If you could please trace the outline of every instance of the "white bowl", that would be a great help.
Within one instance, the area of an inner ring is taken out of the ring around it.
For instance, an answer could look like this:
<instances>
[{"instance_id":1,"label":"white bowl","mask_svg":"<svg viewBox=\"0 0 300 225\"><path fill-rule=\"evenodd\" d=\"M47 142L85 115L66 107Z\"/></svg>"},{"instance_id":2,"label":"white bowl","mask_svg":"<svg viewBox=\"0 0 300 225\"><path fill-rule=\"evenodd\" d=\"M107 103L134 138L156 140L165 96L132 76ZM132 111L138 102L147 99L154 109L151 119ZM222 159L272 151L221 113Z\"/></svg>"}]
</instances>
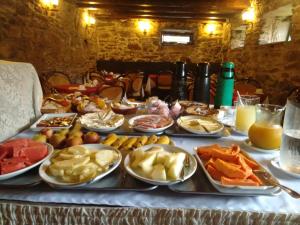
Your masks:
<instances>
[{"instance_id":1,"label":"white bowl","mask_svg":"<svg viewBox=\"0 0 300 225\"><path fill-rule=\"evenodd\" d=\"M181 180L171 180L163 181L155 180L142 176L134 171L130 166L130 160L129 153L126 157L124 161L124 166L127 172L132 176L137 179L150 184L157 185L170 185L185 181L186 180L190 178L195 172L197 168L197 162L193 155L192 155L183 149L180 148L175 146L158 144L153 144L149 145L143 146L137 149L135 149L135 151L140 149L141 150L145 151L152 147L156 146L160 146L164 148L165 151L170 152L184 152L189 158L189 163L190 165L187 172Z\"/></svg>"}]
</instances>

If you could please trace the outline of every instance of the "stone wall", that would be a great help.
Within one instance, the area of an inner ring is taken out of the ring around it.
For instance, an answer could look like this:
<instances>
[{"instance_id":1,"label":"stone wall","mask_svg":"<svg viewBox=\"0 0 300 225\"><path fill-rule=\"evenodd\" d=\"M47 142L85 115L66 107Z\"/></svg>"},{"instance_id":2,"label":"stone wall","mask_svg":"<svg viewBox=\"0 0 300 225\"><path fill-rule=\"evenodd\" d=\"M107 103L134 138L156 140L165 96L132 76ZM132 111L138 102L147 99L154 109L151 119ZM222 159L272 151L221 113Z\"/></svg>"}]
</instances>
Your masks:
<instances>
[{"instance_id":1,"label":"stone wall","mask_svg":"<svg viewBox=\"0 0 300 225\"><path fill-rule=\"evenodd\" d=\"M265 91L270 97L271 102L279 104L284 104L288 93L296 86L300 86L300 66L299 62L300 54L300 0L258 0L256 3L257 12L258 12L256 21L253 25L253 27L248 27L246 37L244 48L229 50L226 58L236 63L236 71L237 77L252 77L261 83ZM259 37L263 23L261 19L264 14L281 6L291 3L293 3L292 30L292 42L278 43L263 45L258 44Z\"/></svg>"},{"instance_id":2,"label":"stone wall","mask_svg":"<svg viewBox=\"0 0 300 225\"><path fill-rule=\"evenodd\" d=\"M79 74L83 69L87 69L93 65L95 60L90 59L92 48L88 48L85 43L84 31L81 25L79 12L72 1L65 1L59 6L57 11L49 11L42 6L39 1L33 0L20 1L20 0L1 1L0 14L0 59L8 60L29 62L33 64L39 73L56 70L68 72L75 74Z\"/></svg>"},{"instance_id":3,"label":"stone wall","mask_svg":"<svg viewBox=\"0 0 300 225\"><path fill-rule=\"evenodd\" d=\"M228 36L225 31L229 29L228 24L223 24L223 30L220 35L208 36L203 31L203 24L199 21L172 22L160 21L152 21L152 28L150 32L145 35L141 32L137 30L137 20L97 20L95 27L87 27L82 24L82 16L83 10L77 8L75 4L75 0L60 0L60 4L57 11L51 11L44 8L41 4L39 0L11 0L7 1L1 1L0 16L0 59L16 61L23 61L32 63L40 74L51 71L57 70L72 74L74 79L90 68L95 68L97 58L108 60L112 59L123 60L168 61L173 61L185 59L195 62L207 61L216 62L221 62L224 54L227 50ZM188 46L162 46L160 43L160 30L164 28L175 28L192 29L195 33L195 44Z\"/></svg>"}]
</instances>

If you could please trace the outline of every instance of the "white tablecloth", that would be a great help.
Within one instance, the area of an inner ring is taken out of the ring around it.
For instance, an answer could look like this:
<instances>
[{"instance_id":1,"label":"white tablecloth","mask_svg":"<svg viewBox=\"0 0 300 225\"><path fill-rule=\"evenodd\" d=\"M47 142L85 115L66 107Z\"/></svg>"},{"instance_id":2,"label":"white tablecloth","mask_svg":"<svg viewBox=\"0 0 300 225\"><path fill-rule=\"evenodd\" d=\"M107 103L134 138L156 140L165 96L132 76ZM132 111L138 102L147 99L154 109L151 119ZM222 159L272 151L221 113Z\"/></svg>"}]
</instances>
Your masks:
<instances>
[{"instance_id":1,"label":"white tablecloth","mask_svg":"<svg viewBox=\"0 0 300 225\"><path fill-rule=\"evenodd\" d=\"M287 194L283 192L279 195L270 197L266 196L250 197L213 196L205 195L190 195L174 193L165 188L160 188L156 190L148 192L112 191L96 191L98 192L90 191L59 191L52 189L38 189L34 188L26 190L1 190L0 199L28 201L33 202L58 203L91 204L96 205L119 206L145 207L156 208L186 208L209 209L215 209L235 211L266 212L296 214L300 214L300 200L294 199ZM277 170L270 165L270 159L279 155L278 153L270 154L255 152L246 148L242 148L248 151L253 157L268 169L284 184L300 192L300 180L289 176ZM230 144L234 143L241 144L245 138L240 136L231 136L226 138L218 139L184 138L173 138L177 145L191 152L195 146L217 143L222 144Z\"/></svg>"}]
</instances>

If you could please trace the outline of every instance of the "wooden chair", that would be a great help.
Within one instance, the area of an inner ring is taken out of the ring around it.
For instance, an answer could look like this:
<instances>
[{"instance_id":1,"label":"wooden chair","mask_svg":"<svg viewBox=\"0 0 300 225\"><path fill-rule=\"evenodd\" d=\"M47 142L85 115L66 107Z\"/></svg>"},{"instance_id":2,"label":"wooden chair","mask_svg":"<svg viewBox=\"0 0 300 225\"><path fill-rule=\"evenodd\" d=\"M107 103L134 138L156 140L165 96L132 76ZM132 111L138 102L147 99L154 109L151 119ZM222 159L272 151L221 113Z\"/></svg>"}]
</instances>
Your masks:
<instances>
[{"instance_id":1,"label":"wooden chair","mask_svg":"<svg viewBox=\"0 0 300 225\"><path fill-rule=\"evenodd\" d=\"M163 72L158 75L157 82L157 88L160 89L167 90L171 90L172 84L172 72L168 72L170 71L166 72Z\"/></svg>"},{"instance_id":2,"label":"wooden chair","mask_svg":"<svg viewBox=\"0 0 300 225\"><path fill-rule=\"evenodd\" d=\"M139 75L135 77L132 80L132 84L131 89L132 87L132 91L131 95L134 97L143 97L142 91L143 87L143 78L145 78L141 75Z\"/></svg>"},{"instance_id":3,"label":"wooden chair","mask_svg":"<svg viewBox=\"0 0 300 225\"><path fill-rule=\"evenodd\" d=\"M240 91L238 92L242 95L252 95L256 94L256 90L259 89L261 89L261 86L259 82L251 78L244 78L242 79L238 79L235 83L235 90Z\"/></svg>"},{"instance_id":4,"label":"wooden chair","mask_svg":"<svg viewBox=\"0 0 300 225\"><path fill-rule=\"evenodd\" d=\"M99 91L99 96L105 98L106 98L113 101L118 102L122 99L124 92L124 90L122 86L111 86L103 88Z\"/></svg>"},{"instance_id":5,"label":"wooden chair","mask_svg":"<svg viewBox=\"0 0 300 225\"><path fill-rule=\"evenodd\" d=\"M41 78L41 82L43 90L45 94L55 93L56 92L55 87L56 85L71 84L70 79L68 75L62 72L57 71L53 71L45 74L42 74Z\"/></svg>"}]
</instances>

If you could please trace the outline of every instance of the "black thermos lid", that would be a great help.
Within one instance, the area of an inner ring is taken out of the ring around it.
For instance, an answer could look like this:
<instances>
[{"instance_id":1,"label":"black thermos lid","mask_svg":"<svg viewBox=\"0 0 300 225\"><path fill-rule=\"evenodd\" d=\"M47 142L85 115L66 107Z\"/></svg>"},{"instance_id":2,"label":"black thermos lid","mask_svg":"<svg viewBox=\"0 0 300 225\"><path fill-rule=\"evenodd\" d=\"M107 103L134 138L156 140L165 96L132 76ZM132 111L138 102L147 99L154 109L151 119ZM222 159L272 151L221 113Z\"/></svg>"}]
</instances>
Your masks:
<instances>
[{"instance_id":1,"label":"black thermos lid","mask_svg":"<svg viewBox=\"0 0 300 225\"><path fill-rule=\"evenodd\" d=\"M186 75L185 70L186 66L185 62L179 61L177 61L176 64L175 75L179 77L185 77Z\"/></svg>"},{"instance_id":2,"label":"black thermos lid","mask_svg":"<svg viewBox=\"0 0 300 225\"><path fill-rule=\"evenodd\" d=\"M209 70L210 64L206 62L204 63L198 63L197 66L197 71L196 75L198 76L205 77L209 77Z\"/></svg>"}]
</instances>

